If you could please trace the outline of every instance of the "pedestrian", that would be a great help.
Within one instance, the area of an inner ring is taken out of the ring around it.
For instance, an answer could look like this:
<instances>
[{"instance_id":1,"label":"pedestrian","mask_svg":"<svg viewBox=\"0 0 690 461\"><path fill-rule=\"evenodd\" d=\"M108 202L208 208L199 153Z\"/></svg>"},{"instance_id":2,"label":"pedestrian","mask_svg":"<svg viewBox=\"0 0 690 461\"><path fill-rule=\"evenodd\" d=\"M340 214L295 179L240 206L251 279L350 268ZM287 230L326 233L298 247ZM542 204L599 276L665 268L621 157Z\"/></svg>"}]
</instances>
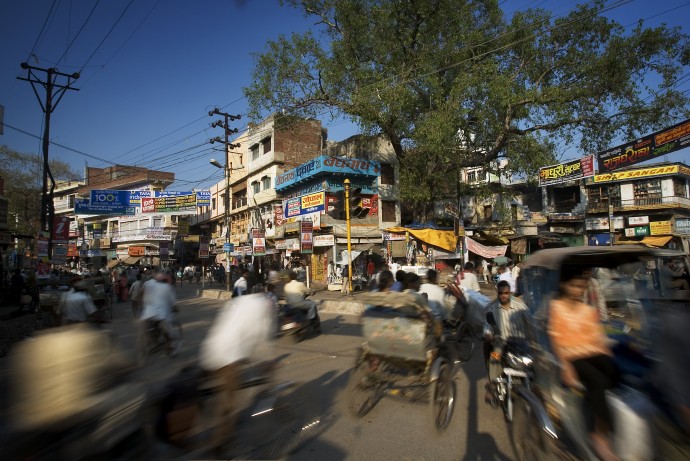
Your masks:
<instances>
[{"instance_id":1,"label":"pedestrian","mask_svg":"<svg viewBox=\"0 0 690 461\"><path fill-rule=\"evenodd\" d=\"M390 291L401 292L404 290L404 284L405 276L406 272L402 270L399 270L395 272L395 281L391 287Z\"/></svg>"},{"instance_id":2,"label":"pedestrian","mask_svg":"<svg viewBox=\"0 0 690 461\"><path fill-rule=\"evenodd\" d=\"M429 269L426 274L427 282L422 284L419 289L418 292L427 295L427 304L434 315L441 321L444 319L445 291L437 284L438 272L432 269Z\"/></svg>"},{"instance_id":3,"label":"pedestrian","mask_svg":"<svg viewBox=\"0 0 690 461\"><path fill-rule=\"evenodd\" d=\"M134 319L138 319L141 314L141 297L142 291L141 289L143 284L142 279L142 274L137 274L135 281L132 285L130 289L130 298L132 306L132 313Z\"/></svg>"},{"instance_id":4,"label":"pedestrian","mask_svg":"<svg viewBox=\"0 0 690 461\"><path fill-rule=\"evenodd\" d=\"M481 261L481 266L482 270L481 271L482 279L484 283L488 283L490 274L489 264L487 260L483 258Z\"/></svg>"},{"instance_id":5,"label":"pedestrian","mask_svg":"<svg viewBox=\"0 0 690 461\"><path fill-rule=\"evenodd\" d=\"M469 261L465 263L464 270L460 272L456 278L456 284L462 288L473 290L479 293L480 289L477 276L474 273L474 263Z\"/></svg>"},{"instance_id":6,"label":"pedestrian","mask_svg":"<svg viewBox=\"0 0 690 461\"><path fill-rule=\"evenodd\" d=\"M173 311L177 303L177 298L170 273L165 269L155 275L153 279L147 281L142 285L141 304L142 309L141 320L145 324L147 320L156 321L160 322L161 328L166 334L169 341L168 348L172 357L176 356L179 352L181 344L177 335L177 329L173 327L174 314ZM146 344L145 339L146 330L142 324L141 333L141 345Z\"/></svg>"},{"instance_id":7,"label":"pedestrian","mask_svg":"<svg viewBox=\"0 0 690 461\"><path fill-rule=\"evenodd\" d=\"M88 291L88 284L83 280L77 279L73 282L72 289L68 292L63 294L58 307L58 313L62 318L62 324L68 324L81 323L96 320L96 315L97 309Z\"/></svg>"},{"instance_id":8,"label":"pedestrian","mask_svg":"<svg viewBox=\"0 0 690 461\"><path fill-rule=\"evenodd\" d=\"M334 263L332 260L328 263L327 270L327 283L329 284L333 283L333 281L335 270Z\"/></svg>"},{"instance_id":9,"label":"pedestrian","mask_svg":"<svg viewBox=\"0 0 690 461\"><path fill-rule=\"evenodd\" d=\"M374 261L370 258L368 258L367 266L366 267L368 280L371 282L373 279L375 272L375 265Z\"/></svg>"},{"instance_id":10,"label":"pedestrian","mask_svg":"<svg viewBox=\"0 0 690 461\"><path fill-rule=\"evenodd\" d=\"M239 279L237 279L233 285L233 292L232 296L234 297L243 295L247 292L248 288L248 282L247 277L248 279L249 272L245 267L241 271Z\"/></svg>"},{"instance_id":11,"label":"pedestrian","mask_svg":"<svg viewBox=\"0 0 690 461\"><path fill-rule=\"evenodd\" d=\"M506 281L509 285L512 293L516 293L516 286L515 281L512 277L511 271L507 267L506 265L500 265L497 270L498 276L498 281Z\"/></svg>"}]
</instances>

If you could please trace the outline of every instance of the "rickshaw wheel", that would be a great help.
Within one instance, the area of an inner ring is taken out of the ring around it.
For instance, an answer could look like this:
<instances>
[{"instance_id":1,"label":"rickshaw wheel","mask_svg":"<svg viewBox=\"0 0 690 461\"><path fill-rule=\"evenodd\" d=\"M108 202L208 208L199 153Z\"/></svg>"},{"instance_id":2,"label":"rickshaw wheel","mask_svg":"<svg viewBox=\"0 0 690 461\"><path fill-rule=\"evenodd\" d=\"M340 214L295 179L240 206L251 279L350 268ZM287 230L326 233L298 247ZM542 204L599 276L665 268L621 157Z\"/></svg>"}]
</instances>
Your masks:
<instances>
[{"instance_id":1,"label":"rickshaw wheel","mask_svg":"<svg viewBox=\"0 0 690 461\"><path fill-rule=\"evenodd\" d=\"M435 429L439 431L443 431L449 426L453 413L455 401L455 387L453 379L451 366L447 363L443 363L440 368L438 379L432 383L430 391L431 396L430 401Z\"/></svg>"},{"instance_id":2,"label":"rickshaw wheel","mask_svg":"<svg viewBox=\"0 0 690 461\"><path fill-rule=\"evenodd\" d=\"M551 452L547 441L532 410L526 401L521 398L515 398L513 408L513 421L510 427L511 442L518 461L546 461L552 459Z\"/></svg>"},{"instance_id":3,"label":"rickshaw wheel","mask_svg":"<svg viewBox=\"0 0 690 461\"><path fill-rule=\"evenodd\" d=\"M369 364L367 360L360 360L351 374L348 384L348 396L347 400L349 409L353 415L360 418L368 414L371 410L382 397L380 385L374 382L367 376L368 372Z\"/></svg>"},{"instance_id":4,"label":"rickshaw wheel","mask_svg":"<svg viewBox=\"0 0 690 461\"><path fill-rule=\"evenodd\" d=\"M457 352L457 359L461 362L465 362L469 361L473 354L476 345L476 341L472 331L471 325L467 322L463 321L459 326L457 332L457 344L456 348Z\"/></svg>"}]
</instances>

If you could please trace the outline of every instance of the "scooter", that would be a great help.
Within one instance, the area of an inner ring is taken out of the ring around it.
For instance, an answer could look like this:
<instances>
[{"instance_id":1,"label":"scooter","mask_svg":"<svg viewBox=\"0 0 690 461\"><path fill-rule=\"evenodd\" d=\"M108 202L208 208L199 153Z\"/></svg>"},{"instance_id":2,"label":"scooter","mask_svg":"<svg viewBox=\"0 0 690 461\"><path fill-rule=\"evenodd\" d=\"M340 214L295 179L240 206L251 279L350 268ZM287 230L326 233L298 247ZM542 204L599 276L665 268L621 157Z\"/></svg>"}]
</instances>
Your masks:
<instances>
[{"instance_id":1,"label":"scooter","mask_svg":"<svg viewBox=\"0 0 690 461\"><path fill-rule=\"evenodd\" d=\"M291 335L294 342L300 342L311 334L317 335L321 333L321 329L320 318L318 314L318 307L316 310L316 316L312 319L308 319L308 310L303 308L297 308L289 305L283 300L279 300L278 321L278 336L286 336Z\"/></svg>"}]
</instances>

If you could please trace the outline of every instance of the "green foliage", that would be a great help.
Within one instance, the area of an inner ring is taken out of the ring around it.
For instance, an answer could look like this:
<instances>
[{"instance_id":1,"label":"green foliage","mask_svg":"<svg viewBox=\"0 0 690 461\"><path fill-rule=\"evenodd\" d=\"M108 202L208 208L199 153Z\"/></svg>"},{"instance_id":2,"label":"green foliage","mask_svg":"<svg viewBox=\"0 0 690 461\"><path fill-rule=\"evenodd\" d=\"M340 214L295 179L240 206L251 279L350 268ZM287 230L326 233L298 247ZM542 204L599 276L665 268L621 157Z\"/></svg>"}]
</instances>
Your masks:
<instances>
[{"instance_id":1,"label":"green foliage","mask_svg":"<svg viewBox=\"0 0 690 461\"><path fill-rule=\"evenodd\" d=\"M0 175L4 180L4 197L8 199L8 225L10 232L26 235L36 235L40 227L40 214L43 171L43 157L33 154L21 153L11 150L6 146L0 146ZM55 180L73 180L79 177L77 173L73 171L69 165L59 160L54 160L50 162L51 172Z\"/></svg>"},{"instance_id":2,"label":"green foliage","mask_svg":"<svg viewBox=\"0 0 690 461\"><path fill-rule=\"evenodd\" d=\"M642 22L630 30L603 16L604 1L597 1L575 7L570 13L557 17L542 9L525 9L506 18L495 0L435 0L431 1L391 0L282 0L317 20L314 31L268 42L265 52L257 55L252 85L244 89L254 118L278 110L302 117L345 116L357 122L366 134L382 133L389 139L402 166L402 196L419 204L438 198L440 182L462 167L488 165L499 158L507 158L510 173L530 178L540 167L559 161L556 146L577 147L584 156L609 146L615 136L635 137L667 126L688 117L688 95L674 88L689 62L688 36L667 27L645 28Z\"/></svg>"}]
</instances>

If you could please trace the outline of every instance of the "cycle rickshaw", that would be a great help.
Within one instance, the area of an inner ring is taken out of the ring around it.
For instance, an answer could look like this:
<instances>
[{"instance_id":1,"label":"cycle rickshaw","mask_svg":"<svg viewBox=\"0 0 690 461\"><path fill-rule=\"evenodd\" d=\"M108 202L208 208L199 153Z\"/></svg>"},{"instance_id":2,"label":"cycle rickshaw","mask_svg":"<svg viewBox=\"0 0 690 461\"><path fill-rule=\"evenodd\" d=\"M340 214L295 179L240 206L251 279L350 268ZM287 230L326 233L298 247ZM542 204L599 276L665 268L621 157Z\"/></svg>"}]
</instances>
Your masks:
<instances>
[{"instance_id":1,"label":"cycle rickshaw","mask_svg":"<svg viewBox=\"0 0 690 461\"><path fill-rule=\"evenodd\" d=\"M356 417L363 417L385 396L401 397L413 402L426 402L430 407L435 428L439 431L446 429L451 421L455 403L454 364L441 344L442 327L439 321L435 320L422 297L414 293L384 292L362 294L361 301L368 306L362 314L363 333L366 340L359 353L348 384L348 404L351 411Z\"/></svg>"}]
</instances>

